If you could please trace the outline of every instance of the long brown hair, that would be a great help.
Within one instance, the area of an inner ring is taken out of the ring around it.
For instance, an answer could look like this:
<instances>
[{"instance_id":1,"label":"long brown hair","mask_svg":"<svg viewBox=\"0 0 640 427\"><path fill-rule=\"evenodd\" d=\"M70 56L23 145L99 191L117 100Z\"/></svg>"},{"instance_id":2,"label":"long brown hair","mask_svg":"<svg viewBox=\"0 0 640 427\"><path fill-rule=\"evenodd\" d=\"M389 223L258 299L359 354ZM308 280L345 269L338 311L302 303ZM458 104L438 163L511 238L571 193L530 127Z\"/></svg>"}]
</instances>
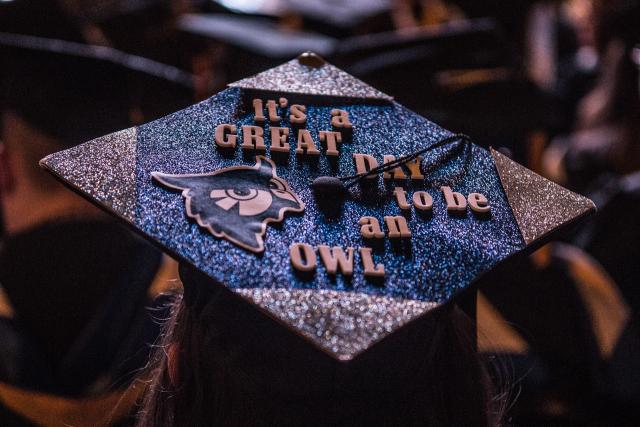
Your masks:
<instances>
[{"instance_id":1,"label":"long brown hair","mask_svg":"<svg viewBox=\"0 0 640 427\"><path fill-rule=\"evenodd\" d=\"M397 372L399 381L387 378L382 370L371 369L371 360L346 366L339 361L336 369L322 359L301 354L311 346L298 343L278 329L265 326L274 322L225 290L207 298L205 303L188 303L189 297L176 296L171 317L151 364L152 379L139 414L138 427L201 426L361 426L498 426L504 400L494 399L490 380L475 350L475 324L454 304L435 312L428 334L430 338L417 340L410 348L392 343L392 359L381 362L392 365L390 371ZM405 335L425 337L424 327L406 328ZM255 328L246 324L264 323ZM325 375L317 373L331 371Z\"/></svg>"}]
</instances>

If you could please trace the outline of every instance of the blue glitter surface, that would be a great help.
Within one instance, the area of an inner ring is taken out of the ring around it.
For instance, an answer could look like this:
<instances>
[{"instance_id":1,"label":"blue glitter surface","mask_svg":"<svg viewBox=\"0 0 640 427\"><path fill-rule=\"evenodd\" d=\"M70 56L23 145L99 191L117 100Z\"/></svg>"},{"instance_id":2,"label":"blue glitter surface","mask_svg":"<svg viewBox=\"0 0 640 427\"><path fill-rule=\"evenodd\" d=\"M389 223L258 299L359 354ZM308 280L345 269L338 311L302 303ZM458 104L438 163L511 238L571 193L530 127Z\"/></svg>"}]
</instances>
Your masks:
<instances>
[{"instance_id":1,"label":"blue glitter surface","mask_svg":"<svg viewBox=\"0 0 640 427\"><path fill-rule=\"evenodd\" d=\"M331 108L347 109L354 127L352 139L340 145L337 166L332 166L323 153L317 161L295 155L295 134L290 133L291 154L283 161L275 159L278 175L287 181L306 206L304 213L287 215L282 223L267 227L264 253L257 255L211 235L186 216L184 200L179 192L170 191L152 182L151 171L178 174L210 172L224 167L256 164L237 147L235 156L223 155L214 144L214 130L220 123L253 124L253 113L243 111L241 89L231 88L206 101L157 121L138 128L136 160L136 202L134 224L168 249L232 288L264 288L275 287L344 290L438 302L446 301L500 261L526 247L499 180L491 154L476 145L458 142L423 155L428 171L424 182L407 183L408 201L414 191L427 190L433 197L433 214L425 218L412 209L408 223L412 233L408 248L398 249L385 239L383 249L374 250L374 261L385 265L386 277L382 284L371 283L364 278L359 255L356 250L353 278L348 280L341 275L329 276L319 260L317 273L307 281L294 274L289 259L289 246L295 242L357 248L368 245L361 238L358 221L363 216L376 216L384 230L383 215L402 215L392 194L393 187L400 184L385 185L381 176L373 196L356 186L351 189L352 197L345 201L340 215L328 219L319 208L308 183L317 176L354 174L353 153L372 154L381 165L383 154L401 156L432 144L451 133L395 103L381 105L315 106L307 103L307 126L321 151L318 135L319 130L330 130ZM481 220L469 211L462 217L448 215L440 188L444 184L466 195L472 192L484 193L491 205L491 218ZM286 120L280 126L291 127Z\"/></svg>"}]
</instances>

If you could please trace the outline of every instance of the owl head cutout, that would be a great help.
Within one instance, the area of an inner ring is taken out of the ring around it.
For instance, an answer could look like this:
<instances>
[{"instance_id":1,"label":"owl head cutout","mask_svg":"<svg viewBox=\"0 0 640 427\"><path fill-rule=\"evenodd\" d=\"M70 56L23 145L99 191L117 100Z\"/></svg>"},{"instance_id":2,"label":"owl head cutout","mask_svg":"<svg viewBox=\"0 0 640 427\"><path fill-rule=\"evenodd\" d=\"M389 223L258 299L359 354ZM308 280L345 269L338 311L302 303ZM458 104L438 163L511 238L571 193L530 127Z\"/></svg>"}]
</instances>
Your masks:
<instances>
[{"instance_id":1,"label":"owl head cutout","mask_svg":"<svg viewBox=\"0 0 640 427\"><path fill-rule=\"evenodd\" d=\"M175 175L156 172L151 173L154 180L168 188L182 191L185 202L187 215L216 237L225 239L247 250L257 253L263 252L266 227L269 222L282 222L286 212L303 212L304 205L283 179L277 176L275 166L271 160L258 155L255 167L239 166L224 168L210 173Z\"/></svg>"}]
</instances>

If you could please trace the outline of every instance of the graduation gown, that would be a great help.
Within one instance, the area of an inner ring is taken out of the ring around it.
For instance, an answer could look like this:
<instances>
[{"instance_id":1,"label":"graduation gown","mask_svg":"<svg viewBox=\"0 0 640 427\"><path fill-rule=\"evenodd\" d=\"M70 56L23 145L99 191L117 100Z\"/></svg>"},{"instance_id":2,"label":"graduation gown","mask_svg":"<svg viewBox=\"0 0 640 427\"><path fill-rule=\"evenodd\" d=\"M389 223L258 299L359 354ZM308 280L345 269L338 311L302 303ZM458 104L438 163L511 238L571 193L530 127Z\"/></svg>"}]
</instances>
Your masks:
<instances>
[{"instance_id":1,"label":"graduation gown","mask_svg":"<svg viewBox=\"0 0 640 427\"><path fill-rule=\"evenodd\" d=\"M149 350L159 331L155 316L163 317L162 313L148 310L151 305L149 289L161 266L162 257L160 253L116 224L102 221L69 221L43 225L6 239L0 250L0 343L0 419L3 426L61 423L66 421L75 425L91 425L110 417L115 421L128 415L143 387L125 392L139 370L146 365Z\"/></svg>"}]
</instances>

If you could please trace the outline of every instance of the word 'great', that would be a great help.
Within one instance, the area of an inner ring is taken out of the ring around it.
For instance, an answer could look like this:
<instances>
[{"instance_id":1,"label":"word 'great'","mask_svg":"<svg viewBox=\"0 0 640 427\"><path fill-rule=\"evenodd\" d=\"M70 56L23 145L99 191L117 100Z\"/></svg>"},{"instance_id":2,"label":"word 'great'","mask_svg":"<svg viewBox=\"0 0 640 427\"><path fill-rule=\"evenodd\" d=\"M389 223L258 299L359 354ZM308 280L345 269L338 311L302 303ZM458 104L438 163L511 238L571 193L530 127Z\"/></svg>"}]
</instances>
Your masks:
<instances>
[{"instance_id":1,"label":"word 'great'","mask_svg":"<svg viewBox=\"0 0 640 427\"><path fill-rule=\"evenodd\" d=\"M287 98L281 98L277 104L275 100L267 100L267 118L264 114L263 100L259 99L253 99L254 117L254 122L261 125L245 125L241 127L242 135L242 143L240 147L244 150L266 152L265 133L262 125L268 120L272 124L269 128L270 151L276 153L290 153L290 146L288 140L292 130L286 127L272 126L280 123L283 117L277 110L278 104L283 111L288 104ZM318 156L321 154L309 130L305 129L307 118L305 105L293 104L289 109L289 123L298 129L295 136L297 141L296 155ZM338 146L343 142L343 135L340 131L353 129L347 111L334 108L331 112L331 125L334 130L324 130L319 132L319 138L326 148L325 155L332 157L339 156ZM224 123L217 126L215 132L215 142L218 147L224 149L236 149L238 138L238 129L236 125Z\"/></svg>"}]
</instances>

